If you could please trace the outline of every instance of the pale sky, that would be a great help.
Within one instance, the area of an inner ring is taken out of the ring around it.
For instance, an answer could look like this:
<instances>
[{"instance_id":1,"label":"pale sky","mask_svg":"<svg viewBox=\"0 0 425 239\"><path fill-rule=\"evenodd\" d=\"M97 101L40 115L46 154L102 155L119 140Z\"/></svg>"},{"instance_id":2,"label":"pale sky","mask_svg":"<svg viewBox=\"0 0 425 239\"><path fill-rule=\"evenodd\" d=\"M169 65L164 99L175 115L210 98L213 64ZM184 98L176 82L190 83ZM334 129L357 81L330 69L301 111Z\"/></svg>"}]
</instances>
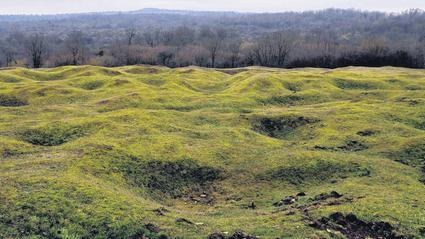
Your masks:
<instances>
[{"instance_id":1,"label":"pale sky","mask_svg":"<svg viewBox=\"0 0 425 239\"><path fill-rule=\"evenodd\" d=\"M188 10L227 11L258 12L276 12L289 11L318 10L328 8L350 8L366 10L376 10L390 12L398 12L414 8L425 9L425 0L0 0L0 14L41 14L64 13L90 12L109 11L125 11L138 10L144 8L156 8Z\"/></svg>"}]
</instances>

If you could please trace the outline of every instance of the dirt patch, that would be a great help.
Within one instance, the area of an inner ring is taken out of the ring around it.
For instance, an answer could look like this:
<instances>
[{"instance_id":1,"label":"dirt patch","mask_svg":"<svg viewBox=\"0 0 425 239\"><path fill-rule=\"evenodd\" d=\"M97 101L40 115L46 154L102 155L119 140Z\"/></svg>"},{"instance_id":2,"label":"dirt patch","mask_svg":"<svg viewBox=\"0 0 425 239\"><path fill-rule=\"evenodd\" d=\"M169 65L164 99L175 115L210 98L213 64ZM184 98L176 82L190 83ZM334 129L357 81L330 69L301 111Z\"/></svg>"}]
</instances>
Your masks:
<instances>
[{"instance_id":1,"label":"dirt patch","mask_svg":"<svg viewBox=\"0 0 425 239\"><path fill-rule=\"evenodd\" d=\"M181 223L191 225L195 224L193 222L187 219L183 218L178 218L174 221L177 223Z\"/></svg>"},{"instance_id":2,"label":"dirt patch","mask_svg":"<svg viewBox=\"0 0 425 239\"><path fill-rule=\"evenodd\" d=\"M24 131L20 133L21 138L25 141L34 145L45 146L58 146L76 139L83 136L87 134L88 130L84 127L80 126L56 125L52 125L54 126L50 126L39 128L29 129Z\"/></svg>"},{"instance_id":3,"label":"dirt patch","mask_svg":"<svg viewBox=\"0 0 425 239\"><path fill-rule=\"evenodd\" d=\"M214 201L215 197L214 199L213 192L216 190L211 186L205 186L205 185L202 187L197 187L199 188L194 187L193 186L189 192L188 193L188 197L187 195L186 201L191 202L195 204L202 204L211 205Z\"/></svg>"},{"instance_id":4,"label":"dirt patch","mask_svg":"<svg viewBox=\"0 0 425 239\"><path fill-rule=\"evenodd\" d=\"M272 118L262 118L258 120L258 121L254 123L253 130L261 134L266 135L270 137L282 139L283 138L297 129L304 126L317 123L320 121L319 119L303 117L304 116L284 116L286 117Z\"/></svg>"},{"instance_id":5,"label":"dirt patch","mask_svg":"<svg viewBox=\"0 0 425 239\"><path fill-rule=\"evenodd\" d=\"M412 237L400 234L395 227L390 224L386 222L367 222L363 221L358 218L353 214L349 214L345 215L341 213L337 212L332 214L328 217L324 217L310 224L310 226L317 229L330 231L332 230L337 231L341 233L349 239L360 239L364 238L383 239L407 239Z\"/></svg>"},{"instance_id":6,"label":"dirt patch","mask_svg":"<svg viewBox=\"0 0 425 239\"><path fill-rule=\"evenodd\" d=\"M365 130L357 132L357 135L364 137L368 137L373 136L377 134L377 131L371 130Z\"/></svg>"},{"instance_id":7,"label":"dirt patch","mask_svg":"<svg viewBox=\"0 0 425 239\"><path fill-rule=\"evenodd\" d=\"M289 196L285 197L279 201L274 203L273 205L277 207L279 207L287 205L291 205L297 202L300 197L304 197L307 195L303 192L301 192L294 196Z\"/></svg>"},{"instance_id":8,"label":"dirt patch","mask_svg":"<svg viewBox=\"0 0 425 239\"><path fill-rule=\"evenodd\" d=\"M314 201L321 201L326 200L331 198L335 198L337 199L343 197L343 195L335 191L333 191L329 193L323 193L316 196L311 200Z\"/></svg>"},{"instance_id":9,"label":"dirt patch","mask_svg":"<svg viewBox=\"0 0 425 239\"><path fill-rule=\"evenodd\" d=\"M152 194L160 193L160 195L167 195L175 198L184 197L191 192L193 188L205 188L211 185L215 181L221 179L221 171L215 168L207 166L202 166L193 160L189 159L185 159L176 161L143 160L133 156L124 156L126 157L117 158L114 163L118 167L116 167L130 183L136 186L147 188Z\"/></svg>"},{"instance_id":10,"label":"dirt patch","mask_svg":"<svg viewBox=\"0 0 425 239\"><path fill-rule=\"evenodd\" d=\"M258 176L259 179L269 181L274 180L283 181L287 182L291 184L298 185L309 182L310 183L323 183L329 181L333 179L343 179L349 177L355 177L370 176L370 170L355 163L343 163L320 160L318 160L305 165L301 165L286 167L282 167L277 169L271 170L265 173Z\"/></svg>"},{"instance_id":11,"label":"dirt patch","mask_svg":"<svg viewBox=\"0 0 425 239\"><path fill-rule=\"evenodd\" d=\"M7 107L19 107L28 105L28 103L27 101L16 96L10 95L0 95L0 106Z\"/></svg>"}]
</instances>

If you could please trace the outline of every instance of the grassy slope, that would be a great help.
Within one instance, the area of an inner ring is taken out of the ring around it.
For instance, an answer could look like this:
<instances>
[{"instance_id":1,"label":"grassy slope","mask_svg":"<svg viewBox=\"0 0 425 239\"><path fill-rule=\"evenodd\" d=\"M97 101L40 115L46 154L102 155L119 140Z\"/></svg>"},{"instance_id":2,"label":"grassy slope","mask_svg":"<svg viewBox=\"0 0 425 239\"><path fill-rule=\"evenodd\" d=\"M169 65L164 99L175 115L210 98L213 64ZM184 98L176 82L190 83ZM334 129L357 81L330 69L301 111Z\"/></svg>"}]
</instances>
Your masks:
<instances>
[{"instance_id":1,"label":"grassy slope","mask_svg":"<svg viewBox=\"0 0 425 239\"><path fill-rule=\"evenodd\" d=\"M302 191L309 197L335 190L354 201L311 209L311 217L318 218L337 212L354 212L361 220L372 221L383 220L397 226L404 233L419 236L425 222L425 185L420 182L423 176L420 168L425 156L425 71L390 68L371 69L367 68L280 70L257 68L224 72L197 68L172 69L142 66L111 68L85 67L66 67L37 71L25 69L3 69L0 73L0 111L0 238L123 238L135 238L148 222L160 227L165 234L185 238L204 238L215 231L230 232L240 229L263 238L288 237L298 238L329 237L330 233L310 228L305 215L298 211L293 215L275 211L274 202ZM289 125L275 138L269 137L260 120L269 119L287 122L302 117L315 120L297 127ZM196 188L208 191L215 199L209 204L196 203L186 198ZM196 185L197 172L209 169L219 170L220 176L203 185ZM185 160L193 169L194 179L190 181L180 174L176 163ZM163 184L149 186L149 177L163 180ZM186 218L196 224L175 223L176 218ZM154 210L162 207L169 211L159 217ZM361 131L371 131L374 135L366 136L357 135ZM252 201L258 206L255 210L245 208ZM352 148L348 142L360 143L362 148ZM173 194L167 193L168 188L174 189ZM147 162L157 162L154 168ZM166 167L168 174L160 172Z\"/></svg>"}]
</instances>

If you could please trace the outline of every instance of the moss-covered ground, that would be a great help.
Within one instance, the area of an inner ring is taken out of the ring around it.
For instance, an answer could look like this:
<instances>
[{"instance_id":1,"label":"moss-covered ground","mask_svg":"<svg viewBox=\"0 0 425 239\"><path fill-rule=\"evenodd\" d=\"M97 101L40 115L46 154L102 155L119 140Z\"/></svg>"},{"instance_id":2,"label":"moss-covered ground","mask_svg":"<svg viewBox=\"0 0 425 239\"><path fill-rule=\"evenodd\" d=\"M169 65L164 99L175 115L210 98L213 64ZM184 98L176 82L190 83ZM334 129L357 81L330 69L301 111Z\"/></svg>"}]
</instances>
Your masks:
<instances>
[{"instance_id":1,"label":"moss-covered ground","mask_svg":"<svg viewBox=\"0 0 425 239\"><path fill-rule=\"evenodd\" d=\"M144 66L109 68L83 66L36 70L9 68L0 70L0 238L61 238L66 239L89 238L207 238L212 232L230 236L237 230L262 238L343 238L351 235L333 226L326 230L311 225L316 221L337 212L346 215L351 213L364 222L388 222L400 236L425 239L425 71L396 68L380 68L306 69L284 70L261 68L222 70L195 68L172 69ZM284 197L305 193L286 205L278 204ZM342 198L320 199L320 195L336 191Z\"/></svg>"}]
</instances>

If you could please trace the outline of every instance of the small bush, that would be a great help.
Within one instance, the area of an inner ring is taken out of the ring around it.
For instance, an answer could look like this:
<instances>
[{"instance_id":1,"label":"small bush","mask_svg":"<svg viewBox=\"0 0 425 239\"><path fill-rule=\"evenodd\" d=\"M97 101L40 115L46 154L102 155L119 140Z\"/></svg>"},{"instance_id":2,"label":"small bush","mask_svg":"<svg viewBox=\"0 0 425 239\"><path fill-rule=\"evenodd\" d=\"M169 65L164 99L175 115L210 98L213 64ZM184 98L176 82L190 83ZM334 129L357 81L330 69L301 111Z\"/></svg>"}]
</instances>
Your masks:
<instances>
[{"instance_id":1,"label":"small bush","mask_svg":"<svg viewBox=\"0 0 425 239\"><path fill-rule=\"evenodd\" d=\"M403 148L398 151L390 153L390 157L397 161L407 165L416 166L425 165L425 143L421 142L416 142L418 143L413 143L405 145Z\"/></svg>"},{"instance_id":2,"label":"small bush","mask_svg":"<svg viewBox=\"0 0 425 239\"><path fill-rule=\"evenodd\" d=\"M371 82L360 81L358 80L339 79L338 79L335 79L334 81L336 86L341 89L357 89L368 90L377 89L378 87L377 85Z\"/></svg>"},{"instance_id":3,"label":"small bush","mask_svg":"<svg viewBox=\"0 0 425 239\"><path fill-rule=\"evenodd\" d=\"M81 88L87 90L95 90L100 88L105 84L104 81L100 80L94 80L92 81L88 81L83 83L78 86Z\"/></svg>"},{"instance_id":4,"label":"small bush","mask_svg":"<svg viewBox=\"0 0 425 239\"><path fill-rule=\"evenodd\" d=\"M304 97L297 95L286 95L284 96L273 96L269 98L259 100L260 103L267 105L269 104L274 105L296 105L303 101L304 99Z\"/></svg>"},{"instance_id":5,"label":"small bush","mask_svg":"<svg viewBox=\"0 0 425 239\"><path fill-rule=\"evenodd\" d=\"M275 138L283 138L295 130L301 127L319 122L320 120L312 118L308 118L301 116L284 116L286 117L274 118L263 118L254 123L253 129L258 132L267 136Z\"/></svg>"},{"instance_id":6,"label":"small bush","mask_svg":"<svg viewBox=\"0 0 425 239\"><path fill-rule=\"evenodd\" d=\"M183 196L186 190L192 187L205 185L221 178L219 170L208 166L202 166L190 159L185 159L177 161L162 161L154 160L147 161L131 156L126 156L115 160L118 170L123 173L126 179L131 183L139 187L144 187L148 189L152 192L160 192L175 198Z\"/></svg>"},{"instance_id":7,"label":"small bush","mask_svg":"<svg viewBox=\"0 0 425 239\"><path fill-rule=\"evenodd\" d=\"M15 96L11 95L0 95L0 106L9 107L18 107L28 105L27 101L19 98Z\"/></svg>"},{"instance_id":8,"label":"small bush","mask_svg":"<svg viewBox=\"0 0 425 239\"><path fill-rule=\"evenodd\" d=\"M86 130L82 127L78 126L63 126L57 125L55 126L50 126L42 128L29 129L22 132L21 135L24 141L28 142L35 145L44 146L58 146L73 140L77 138L81 137L86 134Z\"/></svg>"},{"instance_id":9,"label":"small bush","mask_svg":"<svg viewBox=\"0 0 425 239\"><path fill-rule=\"evenodd\" d=\"M341 178L345 178L351 176L366 176L370 175L370 170L359 165L354 163L342 163L320 160L314 162L307 165L299 165L295 166L283 167L277 169L271 170L259 176L260 179L265 180L279 180L288 182L292 184L297 185L308 182L321 182L326 181L330 179Z\"/></svg>"}]
</instances>

